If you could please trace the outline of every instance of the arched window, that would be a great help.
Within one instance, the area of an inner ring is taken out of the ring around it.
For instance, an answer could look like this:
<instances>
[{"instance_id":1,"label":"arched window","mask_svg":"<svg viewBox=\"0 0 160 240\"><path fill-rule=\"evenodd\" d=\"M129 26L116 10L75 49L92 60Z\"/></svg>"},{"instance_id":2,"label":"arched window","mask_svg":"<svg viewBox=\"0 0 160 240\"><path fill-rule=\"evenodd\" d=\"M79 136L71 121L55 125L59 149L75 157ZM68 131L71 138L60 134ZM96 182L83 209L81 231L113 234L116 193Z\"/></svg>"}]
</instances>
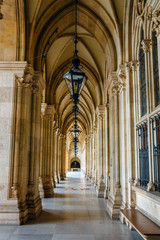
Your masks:
<instances>
[{"instance_id":1,"label":"arched window","mask_svg":"<svg viewBox=\"0 0 160 240\"><path fill-rule=\"evenodd\" d=\"M140 92L141 108L141 116L144 116L146 114L147 110L147 106L146 91L146 87L145 70L145 57L144 52L142 48L141 43L143 40L144 39L143 28L141 30L141 38L139 50L139 62L140 78Z\"/></svg>"},{"instance_id":2,"label":"arched window","mask_svg":"<svg viewBox=\"0 0 160 240\"><path fill-rule=\"evenodd\" d=\"M160 103L160 95L159 80L159 75L158 60L158 52L157 41L156 32L153 32L152 35L153 52L153 67L154 79L154 83L155 99L155 106L159 105Z\"/></svg>"}]
</instances>

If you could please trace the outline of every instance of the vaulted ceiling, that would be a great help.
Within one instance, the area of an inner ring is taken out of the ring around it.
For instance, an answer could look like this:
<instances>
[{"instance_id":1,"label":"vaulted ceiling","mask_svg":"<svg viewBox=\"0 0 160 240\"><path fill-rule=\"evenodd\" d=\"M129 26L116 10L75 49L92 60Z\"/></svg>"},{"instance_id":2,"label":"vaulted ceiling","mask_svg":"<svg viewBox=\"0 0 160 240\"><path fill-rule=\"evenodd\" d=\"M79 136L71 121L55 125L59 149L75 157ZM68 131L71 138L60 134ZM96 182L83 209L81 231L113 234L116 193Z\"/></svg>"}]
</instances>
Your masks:
<instances>
[{"instance_id":1,"label":"vaulted ceiling","mask_svg":"<svg viewBox=\"0 0 160 240\"><path fill-rule=\"evenodd\" d=\"M75 21L74 0L26 0L26 6L27 12L26 16L28 24L28 50L27 60L33 64L36 70L45 72L46 86L46 102L49 104L54 104L56 108L57 120L62 133L66 134L70 137L69 130L73 124L72 103L68 90L62 76L70 67L70 61L73 55L74 46L73 42L74 38L74 27ZM78 120L78 124L82 131L81 140L85 139L86 134L90 133L95 123L95 111L97 106L105 103L106 99L105 86L109 73L116 70L121 61L121 55L122 49L120 39L121 34L120 27L123 21L123 16L124 0L78 0L78 55L81 61L81 67L88 77L88 80L84 88L80 97Z\"/></svg>"}]
</instances>

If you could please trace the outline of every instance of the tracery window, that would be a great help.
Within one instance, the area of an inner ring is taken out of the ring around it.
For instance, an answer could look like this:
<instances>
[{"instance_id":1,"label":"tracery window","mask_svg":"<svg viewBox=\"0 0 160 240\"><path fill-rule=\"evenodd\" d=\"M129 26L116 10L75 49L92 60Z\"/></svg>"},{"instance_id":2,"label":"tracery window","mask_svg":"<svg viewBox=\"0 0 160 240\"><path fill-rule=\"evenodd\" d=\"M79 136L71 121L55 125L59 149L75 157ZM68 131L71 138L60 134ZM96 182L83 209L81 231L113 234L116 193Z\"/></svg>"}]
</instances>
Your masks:
<instances>
[{"instance_id":1,"label":"tracery window","mask_svg":"<svg viewBox=\"0 0 160 240\"><path fill-rule=\"evenodd\" d=\"M139 68L140 76L140 92L141 108L141 116L144 116L146 114L147 110L147 104L146 91L146 87L145 70L145 57L144 52L140 43L139 52L139 66L140 70ZM144 38L143 35L143 27L141 30L141 42L142 42Z\"/></svg>"},{"instance_id":2,"label":"tracery window","mask_svg":"<svg viewBox=\"0 0 160 240\"><path fill-rule=\"evenodd\" d=\"M154 167L154 178L155 190L159 191L160 193L160 115L155 116L152 120L152 125L153 141L153 151Z\"/></svg>"},{"instance_id":3,"label":"tracery window","mask_svg":"<svg viewBox=\"0 0 160 240\"><path fill-rule=\"evenodd\" d=\"M139 155L139 159L140 177L140 185L143 187L147 187L148 181L149 183L149 163L148 146L148 128L147 123L143 123L143 124L137 127L138 137L138 141Z\"/></svg>"},{"instance_id":4,"label":"tracery window","mask_svg":"<svg viewBox=\"0 0 160 240\"><path fill-rule=\"evenodd\" d=\"M154 84L155 100L155 106L159 105L160 103L160 95L159 80L159 75L158 60L158 52L157 41L156 32L153 32L152 35L153 52L153 64L154 80Z\"/></svg>"}]
</instances>

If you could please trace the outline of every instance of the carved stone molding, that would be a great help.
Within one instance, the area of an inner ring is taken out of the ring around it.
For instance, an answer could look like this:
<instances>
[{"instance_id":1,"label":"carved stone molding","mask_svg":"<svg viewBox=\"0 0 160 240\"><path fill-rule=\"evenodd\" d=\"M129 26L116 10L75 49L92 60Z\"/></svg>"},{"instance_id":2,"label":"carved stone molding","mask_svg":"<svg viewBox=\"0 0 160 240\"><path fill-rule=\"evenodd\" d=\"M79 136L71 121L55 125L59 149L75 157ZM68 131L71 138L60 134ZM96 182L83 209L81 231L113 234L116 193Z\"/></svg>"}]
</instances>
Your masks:
<instances>
[{"instance_id":1,"label":"carved stone molding","mask_svg":"<svg viewBox=\"0 0 160 240\"><path fill-rule=\"evenodd\" d=\"M96 112L97 110L97 115L98 119L103 120L105 116L105 106L104 105L100 105L98 106Z\"/></svg>"},{"instance_id":2,"label":"carved stone molding","mask_svg":"<svg viewBox=\"0 0 160 240\"><path fill-rule=\"evenodd\" d=\"M157 37L160 33L160 10L158 10L152 15L153 27L153 31L156 31L157 35Z\"/></svg>"},{"instance_id":3,"label":"carved stone molding","mask_svg":"<svg viewBox=\"0 0 160 240\"><path fill-rule=\"evenodd\" d=\"M142 42L142 48L145 53L151 52L150 51L151 48L152 42L150 39L144 39Z\"/></svg>"},{"instance_id":4,"label":"carved stone molding","mask_svg":"<svg viewBox=\"0 0 160 240\"><path fill-rule=\"evenodd\" d=\"M25 81L24 77L20 77L16 76L17 87L18 86L20 88L30 88L31 90L33 82L25 82Z\"/></svg>"},{"instance_id":5,"label":"carved stone molding","mask_svg":"<svg viewBox=\"0 0 160 240\"><path fill-rule=\"evenodd\" d=\"M141 17L144 15L146 6L147 6L148 0L136 0L136 8L137 14L140 18Z\"/></svg>"},{"instance_id":6,"label":"carved stone molding","mask_svg":"<svg viewBox=\"0 0 160 240\"><path fill-rule=\"evenodd\" d=\"M131 61L131 67L133 72L136 71L137 71L137 67L139 66L139 62L137 61Z\"/></svg>"}]
</instances>

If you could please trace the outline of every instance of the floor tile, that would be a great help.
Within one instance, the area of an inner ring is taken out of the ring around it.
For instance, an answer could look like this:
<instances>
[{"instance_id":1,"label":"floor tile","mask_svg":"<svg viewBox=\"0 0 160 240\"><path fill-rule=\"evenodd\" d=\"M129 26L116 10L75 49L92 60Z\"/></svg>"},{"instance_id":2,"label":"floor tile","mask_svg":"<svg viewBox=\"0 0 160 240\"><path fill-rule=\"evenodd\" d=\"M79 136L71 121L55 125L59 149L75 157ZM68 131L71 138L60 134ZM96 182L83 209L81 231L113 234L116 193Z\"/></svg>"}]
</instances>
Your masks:
<instances>
[{"instance_id":1,"label":"floor tile","mask_svg":"<svg viewBox=\"0 0 160 240\"><path fill-rule=\"evenodd\" d=\"M74 172L74 176L70 176L59 184L57 186L54 190L54 198L42 199L43 210L42 213L38 219L34 221L30 221L25 225L16 227L4 226L0 226L0 240L70 240L140 240L142 239L138 233L134 231L130 231L126 226L120 223L120 221L114 221L110 219L106 212L106 199L97 199L95 192L95 188L91 184L91 183L83 178L83 175L79 175L80 179Z\"/></svg>"}]
</instances>

